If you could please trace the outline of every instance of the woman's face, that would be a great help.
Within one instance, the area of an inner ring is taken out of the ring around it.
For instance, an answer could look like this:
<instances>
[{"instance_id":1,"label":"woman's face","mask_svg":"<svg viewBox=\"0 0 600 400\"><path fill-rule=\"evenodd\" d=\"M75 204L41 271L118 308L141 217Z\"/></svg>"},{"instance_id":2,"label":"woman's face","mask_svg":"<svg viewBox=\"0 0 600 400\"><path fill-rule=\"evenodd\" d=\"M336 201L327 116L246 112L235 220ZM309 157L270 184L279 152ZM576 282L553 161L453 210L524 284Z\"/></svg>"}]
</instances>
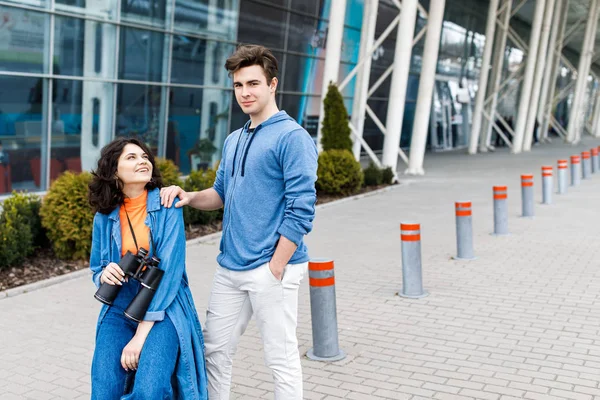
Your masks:
<instances>
[{"instance_id":1,"label":"woman's face","mask_svg":"<svg viewBox=\"0 0 600 400\"><path fill-rule=\"evenodd\" d=\"M122 181L124 185L133 184L146 184L151 180L152 176L153 168L148 158L148 155L137 145L129 143L123 149L118 161L117 173L117 177Z\"/></svg>"}]
</instances>

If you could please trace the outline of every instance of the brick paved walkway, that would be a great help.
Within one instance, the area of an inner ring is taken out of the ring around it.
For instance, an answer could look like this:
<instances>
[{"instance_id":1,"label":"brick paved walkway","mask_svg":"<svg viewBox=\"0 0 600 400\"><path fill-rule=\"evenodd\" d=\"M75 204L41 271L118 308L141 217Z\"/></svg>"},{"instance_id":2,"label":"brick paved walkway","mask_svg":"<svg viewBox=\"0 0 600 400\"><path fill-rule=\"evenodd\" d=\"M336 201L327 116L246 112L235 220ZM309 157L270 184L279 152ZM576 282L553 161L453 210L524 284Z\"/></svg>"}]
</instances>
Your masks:
<instances>
[{"instance_id":1,"label":"brick paved walkway","mask_svg":"<svg viewBox=\"0 0 600 400\"><path fill-rule=\"evenodd\" d=\"M555 161L600 143L588 139L576 147L559 144L536 147L532 153L515 156L504 151L471 157L447 152L426 157L426 177L407 177L402 184L387 192L318 209L315 228L307 240L313 257L335 258L340 345L349 356L343 361L329 364L304 360L305 399L333 400L338 399L600 399L600 261L596 255L600 236L600 174L562 196L554 195L555 205L541 206L540 168L544 164L557 165ZM92 297L93 287L87 276L0 301L0 399L89 399L89 374L98 304ZM234 365L233 399L273 399L270 372L265 368L258 334L253 321L241 342ZM401 285L399 222L408 220L422 223L424 282L430 296L419 300L402 299L396 295ZM207 301L218 248L218 239L188 246L188 270L195 299L202 315ZM473 201L476 261L455 261L450 258L455 252L454 203L457 199ZM492 237L492 185L509 185L509 237ZM532 219L520 218L520 173L534 173L536 186L536 216ZM308 287L305 281L300 294L299 336L302 355L312 346Z\"/></svg>"}]
</instances>

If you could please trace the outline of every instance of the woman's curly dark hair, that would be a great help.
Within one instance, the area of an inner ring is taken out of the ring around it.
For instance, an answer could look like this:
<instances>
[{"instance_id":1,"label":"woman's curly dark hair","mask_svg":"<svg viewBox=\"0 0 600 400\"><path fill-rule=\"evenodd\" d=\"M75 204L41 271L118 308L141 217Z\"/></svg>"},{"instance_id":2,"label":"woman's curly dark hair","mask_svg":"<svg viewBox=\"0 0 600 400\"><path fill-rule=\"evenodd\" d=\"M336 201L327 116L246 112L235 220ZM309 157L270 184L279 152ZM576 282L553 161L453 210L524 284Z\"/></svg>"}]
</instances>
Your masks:
<instances>
[{"instance_id":1,"label":"woman's curly dark hair","mask_svg":"<svg viewBox=\"0 0 600 400\"><path fill-rule=\"evenodd\" d=\"M123 203L125 196L122 190L120 181L116 177L118 162L124 148L128 144L133 144L138 146L148 155L148 159L152 166L152 179L146 184L145 189L150 190L163 187L162 178L156 165L154 156L146 144L136 138L128 137L119 137L104 147L101 151L101 155L98 161L98 165L96 170L92 172L93 178L89 186L89 202L94 210L103 214L108 214Z\"/></svg>"}]
</instances>

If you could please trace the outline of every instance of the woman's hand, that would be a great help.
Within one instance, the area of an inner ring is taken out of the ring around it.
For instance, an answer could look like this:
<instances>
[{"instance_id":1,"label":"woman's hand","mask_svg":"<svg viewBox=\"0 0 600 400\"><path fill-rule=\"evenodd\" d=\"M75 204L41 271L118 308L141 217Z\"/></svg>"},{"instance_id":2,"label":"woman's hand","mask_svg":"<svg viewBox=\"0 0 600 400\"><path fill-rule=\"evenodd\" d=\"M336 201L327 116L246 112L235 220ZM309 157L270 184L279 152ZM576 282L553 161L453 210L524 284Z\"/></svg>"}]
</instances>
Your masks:
<instances>
[{"instance_id":1,"label":"woman's hand","mask_svg":"<svg viewBox=\"0 0 600 400\"><path fill-rule=\"evenodd\" d=\"M173 185L168 187L164 187L160 189L161 205L170 208L174 201L175 197L179 197L180 201L176 204L176 208L179 208L185 205L188 205L191 199L191 195L178 186Z\"/></svg>"},{"instance_id":2,"label":"woman's hand","mask_svg":"<svg viewBox=\"0 0 600 400\"><path fill-rule=\"evenodd\" d=\"M100 277L100 283L107 283L111 285L122 285L122 282L126 280L125 274L119 266L119 265L111 261L104 269Z\"/></svg>"},{"instance_id":3,"label":"woman's hand","mask_svg":"<svg viewBox=\"0 0 600 400\"><path fill-rule=\"evenodd\" d=\"M121 359L121 365L126 371L137 370L139 363L140 355L146 338L142 335L136 334L125 347L122 352Z\"/></svg>"}]
</instances>

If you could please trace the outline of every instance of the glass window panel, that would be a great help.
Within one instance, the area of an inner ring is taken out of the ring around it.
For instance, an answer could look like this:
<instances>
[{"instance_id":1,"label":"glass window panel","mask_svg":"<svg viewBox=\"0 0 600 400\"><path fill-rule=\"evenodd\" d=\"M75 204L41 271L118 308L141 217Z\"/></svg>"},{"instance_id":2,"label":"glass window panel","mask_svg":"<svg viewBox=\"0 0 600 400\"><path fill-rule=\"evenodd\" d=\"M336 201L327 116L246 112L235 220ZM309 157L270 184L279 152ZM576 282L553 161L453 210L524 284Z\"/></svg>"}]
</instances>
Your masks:
<instances>
[{"instance_id":1,"label":"glass window panel","mask_svg":"<svg viewBox=\"0 0 600 400\"><path fill-rule=\"evenodd\" d=\"M56 95L53 104L53 113L51 137L51 157L50 166L51 180L55 179L58 175L67 170L80 173L82 169L81 150L82 110L82 94L83 82L72 80L54 80L53 84L56 89ZM99 111L96 107L94 114L95 119L97 120ZM97 133L97 124L95 124L95 129Z\"/></svg>"},{"instance_id":2,"label":"glass window panel","mask_svg":"<svg viewBox=\"0 0 600 400\"><path fill-rule=\"evenodd\" d=\"M216 2L216 4L209 4L209 0L177 0L175 7L175 20L174 29L177 31L194 33L195 34L204 34L212 37L229 40L235 40L237 30L238 8L238 0L221 0Z\"/></svg>"},{"instance_id":3,"label":"glass window panel","mask_svg":"<svg viewBox=\"0 0 600 400\"><path fill-rule=\"evenodd\" d=\"M240 5L239 25L237 38L239 42L260 44L266 47L284 49L284 42L286 26L286 12L273 7L248 1L243 1Z\"/></svg>"},{"instance_id":4,"label":"glass window panel","mask_svg":"<svg viewBox=\"0 0 600 400\"><path fill-rule=\"evenodd\" d=\"M345 25L346 25L359 31L359 35L362 26L363 16L364 1L360 0L349 0L347 3L345 17Z\"/></svg>"},{"instance_id":5,"label":"glass window panel","mask_svg":"<svg viewBox=\"0 0 600 400\"><path fill-rule=\"evenodd\" d=\"M222 42L219 42L179 35L175 35L173 39L172 67L171 78L171 82L215 86L229 87L230 84L227 72L224 67L225 61L234 50L234 45Z\"/></svg>"},{"instance_id":6,"label":"glass window panel","mask_svg":"<svg viewBox=\"0 0 600 400\"><path fill-rule=\"evenodd\" d=\"M320 111L320 96L297 95L283 94L282 99L282 109L284 110L311 134L311 136L316 137L317 133L319 113Z\"/></svg>"},{"instance_id":7,"label":"glass window panel","mask_svg":"<svg viewBox=\"0 0 600 400\"><path fill-rule=\"evenodd\" d=\"M164 27L167 16L166 0L148 0L144 1L121 1L121 16L122 20L142 24Z\"/></svg>"},{"instance_id":8,"label":"glass window panel","mask_svg":"<svg viewBox=\"0 0 600 400\"><path fill-rule=\"evenodd\" d=\"M222 146L229 131L228 125L232 93L226 90L181 88L173 87L170 102L166 153L168 158L173 160L179 166L182 173L187 174L193 170L212 168L221 157Z\"/></svg>"},{"instance_id":9,"label":"glass window panel","mask_svg":"<svg viewBox=\"0 0 600 400\"><path fill-rule=\"evenodd\" d=\"M0 138L1 144L0 157L0 193L10 192L12 188L18 190L41 190L42 156L42 140L44 136L44 84L42 78L10 77L0 77Z\"/></svg>"},{"instance_id":10,"label":"glass window panel","mask_svg":"<svg viewBox=\"0 0 600 400\"><path fill-rule=\"evenodd\" d=\"M291 0L291 10L297 11L315 16L322 16L325 2L324 0Z\"/></svg>"},{"instance_id":11,"label":"glass window panel","mask_svg":"<svg viewBox=\"0 0 600 400\"><path fill-rule=\"evenodd\" d=\"M311 55L324 55L325 42L328 23L326 21L302 15L292 14L290 20L288 42L288 50Z\"/></svg>"},{"instance_id":12,"label":"glass window panel","mask_svg":"<svg viewBox=\"0 0 600 400\"><path fill-rule=\"evenodd\" d=\"M117 100L116 123L115 130L117 136L127 136L138 137L151 147L154 154L158 154L158 142L160 127L161 93L161 87L157 86L129 84L119 84L117 87Z\"/></svg>"},{"instance_id":13,"label":"glass window panel","mask_svg":"<svg viewBox=\"0 0 600 400\"><path fill-rule=\"evenodd\" d=\"M117 8L118 0L86 1L88 0L55 0L55 10L74 14L78 14L84 16L88 16L106 20L114 20L117 15ZM48 0L43 0L47 2L51 2Z\"/></svg>"},{"instance_id":14,"label":"glass window panel","mask_svg":"<svg viewBox=\"0 0 600 400\"><path fill-rule=\"evenodd\" d=\"M320 94L321 90L321 86L324 63L323 59L286 54L285 76L282 89L286 91L306 93Z\"/></svg>"},{"instance_id":15,"label":"glass window panel","mask_svg":"<svg viewBox=\"0 0 600 400\"><path fill-rule=\"evenodd\" d=\"M159 82L163 80L163 62L166 55L167 42L165 40L165 35L161 33L152 31L123 27L121 28L119 78L128 80L155 81Z\"/></svg>"},{"instance_id":16,"label":"glass window panel","mask_svg":"<svg viewBox=\"0 0 600 400\"><path fill-rule=\"evenodd\" d=\"M54 74L61 75L70 75L79 76L83 75L84 53L85 49L84 45L85 35L85 21L81 19L56 16L55 21L54 65Z\"/></svg>"},{"instance_id":17,"label":"glass window panel","mask_svg":"<svg viewBox=\"0 0 600 400\"><path fill-rule=\"evenodd\" d=\"M351 62L355 63L358 61L360 48L360 31L352 28L345 28L342 46L341 57L341 62Z\"/></svg>"},{"instance_id":18,"label":"glass window panel","mask_svg":"<svg viewBox=\"0 0 600 400\"><path fill-rule=\"evenodd\" d=\"M14 3L22 5L25 5L33 7L37 7L46 8L48 3L51 1L49 0L6 0L10 3Z\"/></svg>"},{"instance_id":19,"label":"glass window panel","mask_svg":"<svg viewBox=\"0 0 600 400\"><path fill-rule=\"evenodd\" d=\"M3 6L0 6L0 14L2 18L0 30L0 70L34 73L44 73L48 71L47 61L49 44L47 32L49 28L49 14Z\"/></svg>"}]
</instances>

